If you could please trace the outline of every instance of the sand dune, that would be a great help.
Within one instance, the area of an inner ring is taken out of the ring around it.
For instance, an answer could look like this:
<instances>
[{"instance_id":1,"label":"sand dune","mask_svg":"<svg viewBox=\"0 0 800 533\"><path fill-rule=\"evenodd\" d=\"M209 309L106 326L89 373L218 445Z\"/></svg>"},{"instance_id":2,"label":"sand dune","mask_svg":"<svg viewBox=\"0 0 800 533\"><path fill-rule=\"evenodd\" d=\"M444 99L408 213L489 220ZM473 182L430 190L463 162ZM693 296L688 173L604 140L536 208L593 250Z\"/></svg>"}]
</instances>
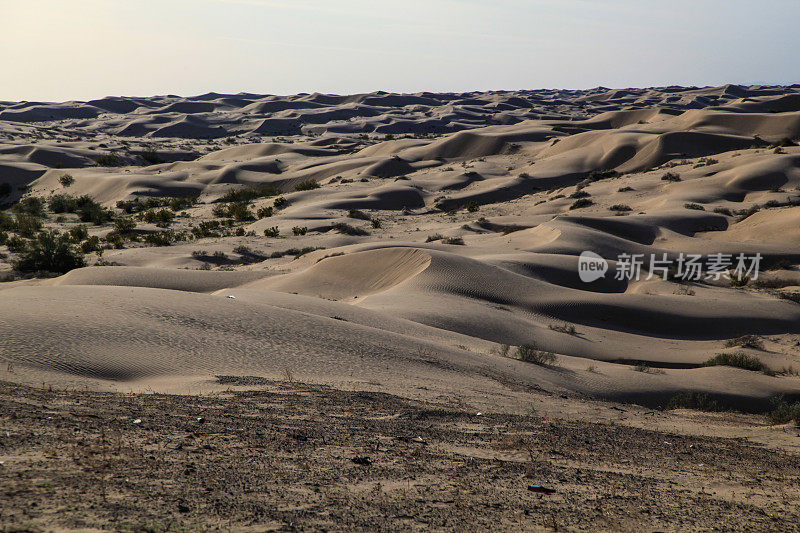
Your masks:
<instances>
[{"instance_id":1,"label":"sand dune","mask_svg":"<svg viewBox=\"0 0 800 533\"><path fill-rule=\"evenodd\" d=\"M17 378L101 384L144 383L171 390L169 384L227 374L278 376L285 372L326 383L372 382L394 392L476 390L490 382L510 390L531 389L663 406L678 392L706 392L747 410L763 409L777 394L800 395L800 379L788 368L800 369L800 308L792 290L799 284L800 148L785 140L800 137L798 87L728 86L709 88L554 90L451 94L271 95L211 93L194 97L110 97L89 102L2 102L0 115L0 201L10 205L23 196L88 195L119 215L118 202L192 196L198 203L178 206L174 218L162 223L131 212L138 226L122 245L86 255L90 265L52 279L11 280L0 293L0 359L17 367ZM752 278L737 286L724 277L689 282L645 272L640 280L615 279L620 254L666 257L716 253L762 255L763 284ZM718 353L743 352L762 361L767 373L728 367L702 367L706 360ZM556 365L540 366L501 355L501 345L527 345L558 355ZM579 255L590 250L609 260L607 276L589 284L578 277ZM71 229L78 225L77 215L49 213L45 228ZM220 214L234 190L248 203L242 216ZM11 263L18 255L3 247L0 272L14 279ZM105 238L114 228L89 223L89 234ZM759 336L749 347L726 341L744 335ZM635 372L638 363L658 371Z\"/></svg>"}]
</instances>

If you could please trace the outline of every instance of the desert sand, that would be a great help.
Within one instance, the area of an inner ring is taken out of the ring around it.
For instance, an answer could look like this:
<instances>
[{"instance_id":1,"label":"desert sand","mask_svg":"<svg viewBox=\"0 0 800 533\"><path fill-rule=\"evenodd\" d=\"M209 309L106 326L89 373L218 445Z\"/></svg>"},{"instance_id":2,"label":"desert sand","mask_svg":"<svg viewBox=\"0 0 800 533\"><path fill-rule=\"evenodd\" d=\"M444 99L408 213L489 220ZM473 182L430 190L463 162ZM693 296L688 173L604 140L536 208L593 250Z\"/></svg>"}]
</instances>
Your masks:
<instances>
[{"instance_id":1,"label":"desert sand","mask_svg":"<svg viewBox=\"0 0 800 533\"><path fill-rule=\"evenodd\" d=\"M450 94L271 95L210 93L198 96L112 97L86 102L0 102L0 181L9 218L20 199L88 195L118 218L130 218L136 226L124 233L112 220L82 223L77 214L46 211L42 228L64 232L83 224L103 249L85 254L86 265L57 276L17 271L18 252L0 245L0 380L24 386L128 393L219 394L229 388L217 376L240 376L379 393L456 409L520 415L532 407L549 419L613 422L634 428L724 439L742 436L796 458L788 474L797 480L798 433L791 425L772 425L761 415L800 398L800 146L800 86L728 86L697 88L553 90ZM620 254L667 255L715 253L761 255L759 278L682 280L674 277L630 280L613 276ZM589 284L578 277L579 255L589 250L608 260L610 272ZM717 354L735 354L759 363L757 370L706 363ZM531 346L550 357L544 365L518 358L519 346ZM165 221L156 216L170 198L186 198ZM608 528L647 524L628 515ZM760 527L744 520L731 528ZM702 415L684 408L724 412Z\"/></svg>"}]
</instances>

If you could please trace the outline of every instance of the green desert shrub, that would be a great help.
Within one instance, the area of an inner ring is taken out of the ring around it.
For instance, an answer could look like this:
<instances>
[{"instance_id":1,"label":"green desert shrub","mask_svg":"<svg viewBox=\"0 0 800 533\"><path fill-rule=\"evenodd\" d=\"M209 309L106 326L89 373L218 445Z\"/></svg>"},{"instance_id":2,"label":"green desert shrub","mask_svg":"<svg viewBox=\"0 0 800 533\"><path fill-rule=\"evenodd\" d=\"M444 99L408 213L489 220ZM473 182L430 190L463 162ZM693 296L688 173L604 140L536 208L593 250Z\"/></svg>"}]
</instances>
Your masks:
<instances>
[{"instance_id":1,"label":"green desert shrub","mask_svg":"<svg viewBox=\"0 0 800 533\"><path fill-rule=\"evenodd\" d=\"M63 174L63 175L59 177L59 183L64 187L69 187L74 183L75 179L74 177L69 174Z\"/></svg>"},{"instance_id":2,"label":"green desert shrub","mask_svg":"<svg viewBox=\"0 0 800 533\"><path fill-rule=\"evenodd\" d=\"M104 154L100 155L95 158L95 162L100 166L107 167L116 167L121 165L122 161L118 154L113 153Z\"/></svg>"},{"instance_id":3,"label":"green desert shrub","mask_svg":"<svg viewBox=\"0 0 800 533\"><path fill-rule=\"evenodd\" d=\"M684 208L694 210L705 210L705 209L702 205L695 203L686 203L685 205L684 203Z\"/></svg>"},{"instance_id":4,"label":"green desert shrub","mask_svg":"<svg viewBox=\"0 0 800 533\"><path fill-rule=\"evenodd\" d=\"M16 230L16 224L15 217L13 217L6 212L0 211L0 231L12 231Z\"/></svg>"},{"instance_id":5,"label":"green desert shrub","mask_svg":"<svg viewBox=\"0 0 800 533\"><path fill-rule=\"evenodd\" d=\"M89 238L88 230L86 226L81 224L74 227L69 230L69 235L73 243L78 243Z\"/></svg>"},{"instance_id":6,"label":"green desert shrub","mask_svg":"<svg viewBox=\"0 0 800 533\"><path fill-rule=\"evenodd\" d=\"M726 366L739 368L751 371L764 371L768 368L758 358L742 352L734 352L732 353L719 353L705 361L702 365L707 367L712 366Z\"/></svg>"},{"instance_id":7,"label":"green desert shrub","mask_svg":"<svg viewBox=\"0 0 800 533\"><path fill-rule=\"evenodd\" d=\"M354 209L350 209L348 213L348 217L350 218L364 220L369 220L372 218L368 214L360 210Z\"/></svg>"},{"instance_id":8,"label":"green desert shrub","mask_svg":"<svg viewBox=\"0 0 800 533\"><path fill-rule=\"evenodd\" d=\"M179 211L191 207L197 203L197 197L151 197L141 201L139 197L128 200L118 201L115 206L128 214L138 213L147 210L166 207L174 211Z\"/></svg>"},{"instance_id":9,"label":"green desert shrub","mask_svg":"<svg viewBox=\"0 0 800 533\"><path fill-rule=\"evenodd\" d=\"M321 187L319 183L313 180L307 180L299 183L295 185L295 191L307 191L317 189Z\"/></svg>"},{"instance_id":10,"label":"green desert shrub","mask_svg":"<svg viewBox=\"0 0 800 533\"><path fill-rule=\"evenodd\" d=\"M591 181L595 181L617 177L619 176L619 172L612 170L607 170L600 169L591 171L586 178Z\"/></svg>"},{"instance_id":11,"label":"green desert shrub","mask_svg":"<svg viewBox=\"0 0 800 533\"><path fill-rule=\"evenodd\" d=\"M341 223L335 223L332 225L332 229L340 233L353 236L365 236L370 234L366 230L353 226L349 224L339 222Z\"/></svg>"},{"instance_id":12,"label":"green desert shrub","mask_svg":"<svg viewBox=\"0 0 800 533\"><path fill-rule=\"evenodd\" d=\"M73 269L85 266L83 254L72 245L68 235L61 234L55 231L37 233L36 238L31 241L14 264L14 268L21 272L32 272L65 273Z\"/></svg>"},{"instance_id":13,"label":"green desert shrub","mask_svg":"<svg viewBox=\"0 0 800 533\"><path fill-rule=\"evenodd\" d=\"M556 360L555 354L546 351L538 350L534 344L526 344L518 347L516 351L516 357L521 360L527 362L539 365L548 365L553 364Z\"/></svg>"},{"instance_id":14,"label":"green desert shrub","mask_svg":"<svg viewBox=\"0 0 800 533\"><path fill-rule=\"evenodd\" d=\"M661 180L663 181L676 182L681 181L680 175L677 173L671 172L667 172L661 176Z\"/></svg>"},{"instance_id":15,"label":"green desert shrub","mask_svg":"<svg viewBox=\"0 0 800 533\"><path fill-rule=\"evenodd\" d=\"M273 207L262 207L257 210L256 215L258 219L268 218L273 216Z\"/></svg>"},{"instance_id":16,"label":"green desert shrub","mask_svg":"<svg viewBox=\"0 0 800 533\"><path fill-rule=\"evenodd\" d=\"M102 248L100 240L98 236L92 236L83 241L80 245L81 251L85 254L96 252L101 254Z\"/></svg>"},{"instance_id":17,"label":"green desert shrub","mask_svg":"<svg viewBox=\"0 0 800 533\"><path fill-rule=\"evenodd\" d=\"M284 252L285 255L292 255L296 258L314 251L320 248L310 247L305 247L301 249L293 248L289 249Z\"/></svg>"},{"instance_id":18,"label":"green desert shrub","mask_svg":"<svg viewBox=\"0 0 800 533\"><path fill-rule=\"evenodd\" d=\"M619 212L626 212L631 211L631 210L630 206L623 204L616 204L609 207L609 210Z\"/></svg>"},{"instance_id":19,"label":"green desert shrub","mask_svg":"<svg viewBox=\"0 0 800 533\"><path fill-rule=\"evenodd\" d=\"M551 330L572 335L577 335L577 331L574 325L566 323L562 325L550 325L549 328Z\"/></svg>"},{"instance_id":20,"label":"green desert shrub","mask_svg":"<svg viewBox=\"0 0 800 533\"><path fill-rule=\"evenodd\" d=\"M726 340L724 344L727 347L737 347L735 346L750 348L760 350L764 350L764 344L759 335L747 334L732 339Z\"/></svg>"},{"instance_id":21,"label":"green desert shrub","mask_svg":"<svg viewBox=\"0 0 800 533\"><path fill-rule=\"evenodd\" d=\"M154 148L151 147L144 150L141 155L142 159L147 163L151 165L159 164L165 162L159 155Z\"/></svg>"},{"instance_id":22,"label":"green desert shrub","mask_svg":"<svg viewBox=\"0 0 800 533\"><path fill-rule=\"evenodd\" d=\"M444 244L451 245L463 245L465 244L463 238L459 237L449 237L442 240L443 245Z\"/></svg>"},{"instance_id":23,"label":"green desert shrub","mask_svg":"<svg viewBox=\"0 0 800 533\"><path fill-rule=\"evenodd\" d=\"M229 191L219 200L223 202L248 202L258 198L273 196L277 195L279 191L277 188L271 185L262 185L259 186L241 189L235 189Z\"/></svg>"},{"instance_id":24,"label":"green desert shrub","mask_svg":"<svg viewBox=\"0 0 800 533\"><path fill-rule=\"evenodd\" d=\"M306 227L297 227L297 226L292 228L292 231L295 236L299 236L306 235L308 228Z\"/></svg>"},{"instance_id":25,"label":"green desert shrub","mask_svg":"<svg viewBox=\"0 0 800 533\"><path fill-rule=\"evenodd\" d=\"M38 217L45 217L45 201L38 197L31 197L22 198L12 209L15 213L22 213Z\"/></svg>"},{"instance_id":26,"label":"green desert shrub","mask_svg":"<svg viewBox=\"0 0 800 533\"><path fill-rule=\"evenodd\" d=\"M17 213L15 216L15 221L14 223L16 232L21 236L27 238L33 238L36 232L40 230L42 226L42 223L40 219L32 215L25 213Z\"/></svg>"},{"instance_id":27,"label":"green desert shrub","mask_svg":"<svg viewBox=\"0 0 800 533\"><path fill-rule=\"evenodd\" d=\"M279 197L274 200L273 205L275 209L280 209L287 206L289 202L288 201L285 197Z\"/></svg>"},{"instance_id":28,"label":"green desert shrub","mask_svg":"<svg viewBox=\"0 0 800 533\"><path fill-rule=\"evenodd\" d=\"M587 207L593 205L593 201L588 198L582 198L577 200L571 205L569 209L572 210Z\"/></svg>"},{"instance_id":29,"label":"green desert shrub","mask_svg":"<svg viewBox=\"0 0 800 533\"><path fill-rule=\"evenodd\" d=\"M214 216L232 218L238 221L248 221L255 220L256 217L250 209L246 202L240 201L216 205L213 209Z\"/></svg>"},{"instance_id":30,"label":"green desert shrub","mask_svg":"<svg viewBox=\"0 0 800 533\"><path fill-rule=\"evenodd\" d=\"M149 223L154 223L160 227L167 227L172 222L175 217L175 213L169 209L150 209L141 214L141 216L143 221Z\"/></svg>"},{"instance_id":31,"label":"green desert shrub","mask_svg":"<svg viewBox=\"0 0 800 533\"><path fill-rule=\"evenodd\" d=\"M198 238L213 237L217 237L220 235L218 231L221 225L219 221L203 221L198 224L198 226L191 228L191 231L194 236Z\"/></svg>"},{"instance_id":32,"label":"green desert shrub","mask_svg":"<svg viewBox=\"0 0 800 533\"><path fill-rule=\"evenodd\" d=\"M156 246L168 246L177 241L184 240L183 235L170 229L149 233L145 235L144 240L149 244Z\"/></svg>"},{"instance_id":33,"label":"green desert shrub","mask_svg":"<svg viewBox=\"0 0 800 533\"><path fill-rule=\"evenodd\" d=\"M88 195L78 196L80 197L64 194L52 195L48 202L48 206L53 213L72 213L77 214L82 222L91 222L97 225L107 222L113 219L113 213L109 210L105 208Z\"/></svg>"},{"instance_id":34,"label":"green desert shrub","mask_svg":"<svg viewBox=\"0 0 800 533\"><path fill-rule=\"evenodd\" d=\"M125 241L122 235L115 231L112 231L107 234L104 239L107 243L117 249L121 249L124 248Z\"/></svg>"},{"instance_id":35,"label":"green desert shrub","mask_svg":"<svg viewBox=\"0 0 800 533\"><path fill-rule=\"evenodd\" d=\"M667 409L692 409L704 411L715 412L723 410L718 402L705 393L689 392L684 392L674 395L668 402Z\"/></svg>"},{"instance_id":36,"label":"green desert shrub","mask_svg":"<svg viewBox=\"0 0 800 533\"><path fill-rule=\"evenodd\" d=\"M800 425L800 401L796 401L791 403L787 401L781 396L772 400L773 407L768 416L771 423L774 424L784 424L794 420L796 425Z\"/></svg>"},{"instance_id":37,"label":"green desert shrub","mask_svg":"<svg viewBox=\"0 0 800 533\"><path fill-rule=\"evenodd\" d=\"M264 230L264 235L268 237L279 237L280 233L279 228L276 226L273 227L269 227Z\"/></svg>"},{"instance_id":38,"label":"green desert shrub","mask_svg":"<svg viewBox=\"0 0 800 533\"><path fill-rule=\"evenodd\" d=\"M57 194L50 197L48 201L48 206L51 211L56 214L65 213L74 213L77 208L77 198L74 196L66 194Z\"/></svg>"},{"instance_id":39,"label":"green desert shrub","mask_svg":"<svg viewBox=\"0 0 800 533\"><path fill-rule=\"evenodd\" d=\"M114 230L123 236L126 236L134 232L136 226L136 222L132 218L126 217L119 217L114 222Z\"/></svg>"},{"instance_id":40,"label":"green desert shrub","mask_svg":"<svg viewBox=\"0 0 800 533\"><path fill-rule=\"evenodd\" d=\"M26 249L28 244L26 240L21 237L16 235L11 235L13 236L8 237L5 243L10 252L14 253L18 253L22 252Z\"/></svg>"}]
</instances>

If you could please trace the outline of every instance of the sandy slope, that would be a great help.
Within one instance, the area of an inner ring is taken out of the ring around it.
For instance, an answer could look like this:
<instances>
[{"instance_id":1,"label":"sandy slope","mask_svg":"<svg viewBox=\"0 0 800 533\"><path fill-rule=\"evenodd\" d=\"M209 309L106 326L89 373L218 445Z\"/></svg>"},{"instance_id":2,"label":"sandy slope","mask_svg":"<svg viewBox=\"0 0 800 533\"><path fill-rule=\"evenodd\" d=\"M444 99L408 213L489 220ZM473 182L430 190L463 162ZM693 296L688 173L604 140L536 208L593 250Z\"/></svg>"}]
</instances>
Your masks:
<instances>
[{"instance_id":1,"label":"sandy slope","mask_svg":"<svg viewBox=\"0 0 800 533\"><path fill-rule=\"evenodd\" d=\"M200 201L171 225L179 232L213 218L213 206L231 189L271 184L288 202L269 217L235 224L244 232L155 247L135 242L102 254L106 265L77 270L55 279L0 283L0 359L14 366L13 380L85 381L103 387L126 382L172 391L213 374L287 375L336 384L370 383L409 395L492 389L490 404L502 405L502 391L537 390L663 406L679 391L706 392L749 410L765 409L771 396L800 394L800 379L786 368L800 369L800 304L779 297L778 288L799 285L800 147L771 147L779 139L800 137L800 92L797 87L725 87L395 95L202 95L197 97L108 98L92 102L0 104L0 181L12 185L4 201L13 202L23 193L45 197L55 193L88 194L109 206L135 197L198 196ZM577 278L577 256L589 249L612 261L620 254L762 253L772 288L731 286L726 280L696 282L603 279L588 285ZM739 350L760 358L777 376L726 367L700 368L712 354ZM534 344L559 356L555 366L541 367L498 355L498 345ZM725 341L748 333L762 336L763 349L725 346ZM98 167L96 157L116 153L120 167ZM49 227L74 227L74 216L48 220ZM353 208L381 221L380 227L347 214ZM274 196L253 200L251 209L273 206ZM345 222L366 235L343 234L335 225ZM281 251L320 248L295 259ZM67 190L58 181L66 172L76 179ZM642 362L658 371L634 372L634 362ZM317 182L320 188L296 191L298 183ZM139 222L141 234L159 230L152 224ZM580 196L592 201L587 207L571 208ZM551 329L574 324L575 335ZM679 181L662 180L665 172L679 173ZM90 228L92 234L107 235L107 226ZM162 162L144 161L152 149ZM755 207L761 209L748 217L735 215ZM292 235L293 227L306 227L306 235ZM262 235L276 226L281 237ZM619 176L590 174L611 169ZM0 267L10 271L11 254Z\"/></svg>"}]
</instances>

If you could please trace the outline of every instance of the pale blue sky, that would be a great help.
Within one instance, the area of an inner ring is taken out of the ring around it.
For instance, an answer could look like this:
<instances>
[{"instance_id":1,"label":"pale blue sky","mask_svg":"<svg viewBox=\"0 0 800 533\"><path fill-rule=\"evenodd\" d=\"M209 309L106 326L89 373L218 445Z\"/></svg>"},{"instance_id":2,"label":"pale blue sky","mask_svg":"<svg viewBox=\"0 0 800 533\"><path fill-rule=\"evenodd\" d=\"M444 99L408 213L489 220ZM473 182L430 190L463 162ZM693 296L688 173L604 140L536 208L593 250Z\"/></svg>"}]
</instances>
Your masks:
<instances>
[{"instance_id":1,"label":"pale blue sky","mask_svg":"<svg viewBox=\"0 0 800 533\"><path fill-rule=\"evenodd\" d=\"M402 92L540 88L571 88L740 83L799 83L800 3L796 0L484 0L51 0L0 0L0 100L83 100L110 95L198 94L211 91L285 94L312 92L352 93L382 90Z\"/></svg>"}]
</instances>

